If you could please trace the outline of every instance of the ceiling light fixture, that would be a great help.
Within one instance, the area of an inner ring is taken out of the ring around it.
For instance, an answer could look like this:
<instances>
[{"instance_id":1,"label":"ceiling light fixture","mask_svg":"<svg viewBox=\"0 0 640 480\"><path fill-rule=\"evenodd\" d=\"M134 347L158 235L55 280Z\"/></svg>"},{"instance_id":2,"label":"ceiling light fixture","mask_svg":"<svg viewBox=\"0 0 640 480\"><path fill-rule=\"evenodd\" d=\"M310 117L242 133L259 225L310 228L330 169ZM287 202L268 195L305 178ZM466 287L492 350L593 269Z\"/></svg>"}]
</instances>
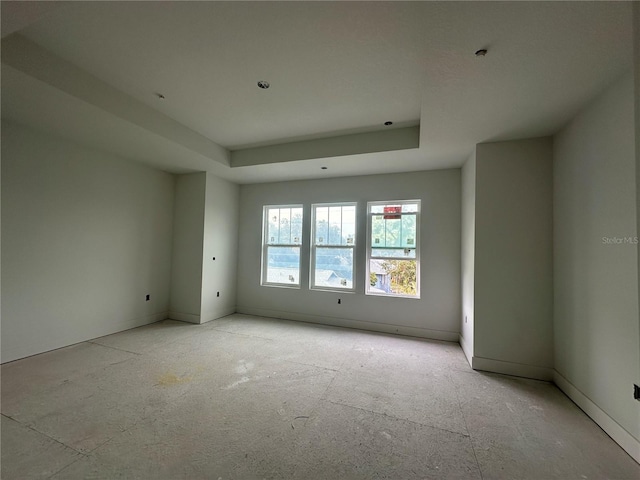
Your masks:
<instances>
[{"instance_id":1,"label":"ceiling light fixture","mask_svg":"<svg viewBox=\"0 0 640 480\"><path fill-rule=\"evenodd\" d=\"M270 85L267 81L258 81L257 84L259 88L263 89L267 89L271 86Z\"/></svg>"},{"instance_id":2,"label":"ceiling light fixture","mask_svg":"<svg viewBox=\"0 0 640 480\"><path fill-rule=\"evenodd\" d=\"M475 52L475 56L480 57L484 57L487 53L487 49L480 49Z\"/></svg>"},{"instance_id":3,"label":"ceiling light fixture","mask_svg":"<svg viewBox=\"0 0 640 480\"><path fill-rule=\"evenodd\" d=\"M386 126L389 126L393 124L393 122L391 121L388 121L384 122L385 127Z\"/></svg>"}]
</instances>

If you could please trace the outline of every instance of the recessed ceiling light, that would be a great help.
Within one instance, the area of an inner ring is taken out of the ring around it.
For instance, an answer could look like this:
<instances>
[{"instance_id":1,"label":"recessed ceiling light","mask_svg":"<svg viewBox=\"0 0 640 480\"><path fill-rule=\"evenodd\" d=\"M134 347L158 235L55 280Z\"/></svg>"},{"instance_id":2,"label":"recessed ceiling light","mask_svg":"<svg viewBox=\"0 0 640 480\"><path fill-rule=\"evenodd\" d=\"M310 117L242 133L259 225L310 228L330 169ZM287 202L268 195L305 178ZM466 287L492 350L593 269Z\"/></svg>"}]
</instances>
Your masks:
<instances>
[{"instance_id":1,"label":"recessed ceiling light","mask_svg":"<svg viewBox=\"0 0 640 480\"><path fill-rule=\"evenodd\" d=\"M321 169L324 170L328 169L328 167L324 166L322 166Z\"/></svg>"},{"instance_id":2,"label":"recessed ceiling light","mask_svg":"<svg viewBox=\"0 0 640 480\"><path fill-rule=\"evenodd\" d=\"M487 53L487 49L480 49L475 52L475 56L480 57L484 57Z\"/></svg>"},{"instance_id":3,"label":"recessed ceiling light","mask_svg":"<svg viewBox=\"0 0 640 480\"><path fill-rule=\"evenodd\" d=\"M389 126L393 124L393 122L391 121L388 121L384 122L385 127L386 126Z\"/></svg>"},{"instance_id":4,"label":"recessed ceiling light","mask_svg":"<svg viewBox=\"0 0 640 480\"><path fill-rule=\"evenodd\" d=\"M259 88L263 89L267 89L271 86L270 85L267 81L258 81L257 84Z\"/></svg>"}]
</instances>

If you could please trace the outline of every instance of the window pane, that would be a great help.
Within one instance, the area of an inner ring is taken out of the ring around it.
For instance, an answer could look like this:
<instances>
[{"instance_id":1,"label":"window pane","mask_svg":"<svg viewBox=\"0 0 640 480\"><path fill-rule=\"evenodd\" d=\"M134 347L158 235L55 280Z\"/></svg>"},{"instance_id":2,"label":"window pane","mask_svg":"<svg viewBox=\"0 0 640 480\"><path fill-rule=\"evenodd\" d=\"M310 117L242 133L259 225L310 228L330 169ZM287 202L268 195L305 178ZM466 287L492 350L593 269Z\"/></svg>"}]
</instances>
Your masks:
<instances>
[{"instance_id":1,"label":"window pane","mask_svg":"<svg viewBox=\"0 0 640 480\"><path fill-rule=\"evenodd\" d=\"M389 210L395 210L396 207L399 211L401 211L401 205L397 204L389 204L385 205L382 204L378 205L372 205L370 211L372 213L389 213Z\"/></svg>"},{"instance_id":2,"label":"window pane","mask_svg":"<svg viewBox=\"0 0 640 480\"><path fill-rule=\"evenodd\" d=\"M416 213L419 211L418 204L419 203L406 203L402 205L402 213Z\"/></svg>"},{"instance_id":3,"label":"window pane","mask_svg":"<svg viewBox=\"0 0 640 480\"><path fill-rule=\"evenodd\" d=\"M266 240L268 244L277 244L279 241L280 209L276 208L269 208L267 214L268 228L268 232Z\"/></svg>"},{"instance_id":4,"label":"window pane","mask_svg":"<svg viewBox=\"0 0 640 480\"><path fill-rule=\"evenodd\" d=\"M315 206L315 220L314 231L315 245L328 245L337 246L346 245L351 246L355 245L355 241L356 219L355 220L356 208L354 205L343 206L339 205L333 206Z\"/></svg>"},{"instance_id":5,"label":"window pane","mask_svg":"<svg viewBox=\"0 0 640 480\"><path fill-rule=\"evenodd\" d=\"M416 258L416 252L414 248L372 248L371 253L372 257L396 257Z\"/></svg>"},{"instance_id":6,"label":"window pane","mask_svg":"<svg viewBox=\"0 0 640 480\"><path fill-rule=\"evenodd\" d=\"M317 207L315 211L315 240L316 244L320 245L328 243L328 233L329 229L328 218L328 207Z\"/></svg>"},{"instance_id":7,"label":"window pane","mask_svg":"<svg viewBox=\"0 0 640 480\"><path fill-rule=\"evenodd\" d=\"M355 206L344 206L342 213L342 230L343 244L346 242L347 245L355 245L356 212Z\"/></svg>"},{"instance_id":8,"label":"window pane","mask_svg":"<svg viewBox=\"0 0 640 480\"><path fill-rule=\"evenodd\" d=\"M385 229L385 247L401 247L402 223L400 216L398 214L398 218L388 219L384 219Z\"/></svg>"},{"instance_id":9,"label":"window pane","mask_svg":"<svg viewBox=\"0 0 640 480\"><path fill-rule=\"evenodd\" d=\"M417 296L417 265L415 260L378 260L372 259L370 262L370 274L368 292L376 294L404 295Z\"/></svg>"},{"instance_id":10,"label":"window pane","mask_svg":"<svg viewBox=\"0 0 640 480\"><path fill-rule=\"evenodd\" d=\"M294 244L298 245L302 243L302 208L293 208L287 207L279 208L268 208L267 214L268 228L266 242L268 244Z\"/></svg>"},{"instance_id":11,"label":"window pane","mask_svg":"<svg viewBox=\"0 0 640 480\"><path fill-rule=\"evenodd\" d=\"M386 215L375 215L371 217L372 227L372 234L371 245L373 248L380 247L403 247L402 230L403 224L402 215L388 214ZM415 231L415 224L414 226L414 233Z\"/></svg>"},{"instance_id":12,"label":"window pane","mask_svg":"<svg viewBox=\"0 0 640 480\"><path fill-rule=\"evenodd\" d=\"M290 222L291 210L290 208L280 208L280 224L279 226L280 230L279 239L277 243L282 244L288 244L292 243L291 234L291 226Z\"/></svg>"},{"instance_id":13,"label":"window pane","mask_svg":"<svg viewBox=\"0 0 640 480\"><path fill-rule=\"evenodd\" d=\"M385 223L382 215L375 215L371 217L371 226L372 224L371 232L371 247L385 247Z\"/></svg>"},{"instance_id":14,"label":"window pane","mask_svg":"<svg viewBox=\"0 0 640 480\"><path fill-rule=\"evenodd\" d=\"M342 208L339 206L335 207L329 207L329 245L342 245Z\"/></svg>"},{"instance_id":15,"label":"window pane","mask_svg":"<svg viewBox=\"0 0 640 480\"><path fill-rule=\"evenodd\" d=\"M315 273L314 286L319 287L344 288L350 289L353 288L353 248L329 248L317 247L315 259Z\"/></svg>"},{"instance_id":16,"label":"window pane","mask_svg":"<svg viewBox=\"0 0 640 480\"><path fill-rule=\"evenodd\" d=\"M302 208L292 208L291 211L291 243L299 245L302 243L302 218L303 214L302 212Z\"/></svg>"},{"instance_id":17,"label":"window pane","mask_svg":"<svg viewBox=\"0 0 640 480\"><path fill-rule=\"evenodd\" d=\"M401 229L402 234L401 239L401 247L407 247L414 248L416 243L416 215L403 215L401 220L402 224Z\"/></svg>"},{"instance_id":18,"label":"window pane","mask_svg":"<svg viewBox=\"0 0 640 480\"><path fill-rule=\"evenodd\" d=\"M370 212L375 214L380 213L385 213L389 215L396 211L397 208L397 213L417 213L419 210L419 205L416 201L415 203L408 203L396 204L392 203L386 204L378 204L370 206Z\"/></svg>"},{"instance_id":19,"label":"window pane","mask_svg":"<svg viewBox=\"0 0 640 480\"><path fill-rule=\"evenodd\" d=\"M267 267L266 281L270 283L279 283L297 285L299 282L300 247L273 247L269 246L267 249L267 256L266 269Z\"/></svg>"},{"instance_id":20,"label":"window pane","mask_svg":"<svg viewBox=\"0 0 640 480\"><path fill-rule=\"evenodd\" d=\"M419 255L418 238L420 201L400 201L385 203L368 203L368 216L371 235L367 253L370 276L367 280L366 293L370 294L396 296L410 296L419 297L418 261Z\"/></svg>"}]
</instances>

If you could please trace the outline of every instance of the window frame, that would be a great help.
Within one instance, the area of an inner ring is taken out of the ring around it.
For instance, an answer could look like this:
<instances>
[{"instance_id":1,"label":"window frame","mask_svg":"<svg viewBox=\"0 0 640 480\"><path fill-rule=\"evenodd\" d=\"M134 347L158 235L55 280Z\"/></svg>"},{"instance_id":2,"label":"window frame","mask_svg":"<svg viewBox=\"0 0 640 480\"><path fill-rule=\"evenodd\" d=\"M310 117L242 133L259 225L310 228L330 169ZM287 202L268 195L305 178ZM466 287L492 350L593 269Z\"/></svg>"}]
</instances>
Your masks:
<instances>
[{"instance_id":1,"label":"window frame","mask_svg":"<svg viewBox=\"0 0 640 480\"><path fill-rule=\"evenodd\" d=\"M302 247L304 243L305 236L304 219L304 204L282 204L280 205L264 205L262 217L262 243L261 266L261 286L297 289L301 289L302 284L301 280L302 266ZM300 243L278 243L272 244L268 242L269 228L269 224L268 213L270 209L300 209L302 213L300 235ZM276 247L297 248L299 252L298 257L298 274L296 283L272 282L268 281L268 251L269 247Z\"/></svg>"},{"instance_id":2,"label":"window frame","mask_svg":"<svg viewBox=\"0 0 640 480\"><path fill-rule=\"evenodd\" d=\"M414 199L410 200L395 200L373 201L367 202L367 228L366 251L366 272L364 293L367 295L388 298L397 298L420 299L420 223L420 219L422 208L420 199ZM416 226L415 239L415 258L399 257L381 257L372 255L372 244L373 216L381 213L372 213L372 207L379 206L400 206L408 204L417 204L417 212L413 213L404 213L400 212L399 215L415 215ZM371 260L406 260L415 261L416 269L416 295L403 294L399 293L379 293L370 291Z\"/></svg>"},{"instance_id":3,"label":"window frame","mask_svg":"<svg viewBox=\"0 0 640 480\"><path fill-rule=\"evenodd\" d=\"M356 279L357 275L356 260L357 251L356 246L358 242L358 202L330 202L328 203L317 203L311 204L310 252L309 289L317 291L327 291L336 292L355 293L356 289ZM324 207L328 208L335 207L354 207L354 240L352 245L318 245L316 241L316 211L317 207ZM324 249L343 249L350 248L352 251L352 283L351 287L334 287L315 284L316 258L316 252L318 247Z\"/></svg>"}]
</instances>

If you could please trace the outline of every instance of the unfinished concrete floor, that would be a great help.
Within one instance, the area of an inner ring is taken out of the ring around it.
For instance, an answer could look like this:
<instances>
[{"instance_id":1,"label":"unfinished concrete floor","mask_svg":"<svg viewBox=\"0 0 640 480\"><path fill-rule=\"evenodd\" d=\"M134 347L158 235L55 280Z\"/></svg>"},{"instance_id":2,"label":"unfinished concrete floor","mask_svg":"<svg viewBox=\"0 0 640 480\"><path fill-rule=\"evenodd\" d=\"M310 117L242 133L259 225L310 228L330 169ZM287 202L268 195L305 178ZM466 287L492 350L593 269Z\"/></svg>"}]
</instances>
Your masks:
<instances>
[{"instance_id":1,"label":"unfinished concrete floor","mask_svg":"<svg viewBox=\"0 0 640 480\"><path fill-rule=\"evenodd\" d=\"M412 478L509 479L640 479L640 466L552 384L471 371L458 345L234 314L202 326L166 321L2 365L2 479L65 479L329 479Z\"/></svg>"}]
</instances>

